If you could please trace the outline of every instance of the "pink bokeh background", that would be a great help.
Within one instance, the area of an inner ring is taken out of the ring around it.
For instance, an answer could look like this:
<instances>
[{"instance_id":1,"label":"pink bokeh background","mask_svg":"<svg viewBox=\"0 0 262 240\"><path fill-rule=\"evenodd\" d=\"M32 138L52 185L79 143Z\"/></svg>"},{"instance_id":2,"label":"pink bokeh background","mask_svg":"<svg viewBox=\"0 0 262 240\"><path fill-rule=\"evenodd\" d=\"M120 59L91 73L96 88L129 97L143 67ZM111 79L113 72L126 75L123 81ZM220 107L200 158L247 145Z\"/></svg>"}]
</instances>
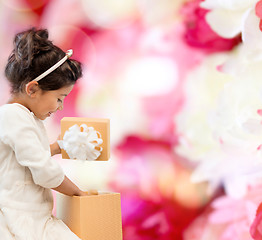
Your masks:
<instances>
[{"instance_id":1,"label":"pink bokeh background","mask_svg":"<svg viewBox=\"0 0 262 240\"><path fill-rule=\"evenodd\" d=\"M116 1L66 0L1 0L0 5L0 63L1 85L0 103L4 104L8 100L9 88L4 76L4 68L12 47L13 38L16 33L31 27L45 28L49 30L51 40L65 51L72 48L74 52L73 58L82 62L84 74L65 101L64 109L45 121L50 140L54 142L60 131L60 121L62 117L93 117L110 118L111 126L111 158L109 162L88 163L66 160L56 157L70 178L82 188L114 191L122 194L123 240L181 240L224 240L228 239L241 240L251 239L249 229L255 217L255 212L262 198L260 185L250 186L245 195L237 199L228 196L222 183L210 193L208 181L196 182L192 181L192 174L199 163L175 150L183 141L190 148L196 145L190 138L194 133L185 134L180 122L176 120L178 115L183 115L190 103L202 103L188 111L202 113L210 103L207 97L215 92L209 88L199 91L201 83L193 78L204 78L206 72L210 70L210 65L206 63L216 57L227 56L242 44L241 33L227 39L214 32L206 20L206 14L211 11L200 6L201 0L180 0L176 1L162 0L145 1L139 0ZM223 60L219 59L214 65L213 71L222 70ZM206 127L198 136L200 143L206 136ZM200 119L192 119L191 125L197 124ZM201 65L200 77L196 74Z\"/></svg>"}]
</instances>

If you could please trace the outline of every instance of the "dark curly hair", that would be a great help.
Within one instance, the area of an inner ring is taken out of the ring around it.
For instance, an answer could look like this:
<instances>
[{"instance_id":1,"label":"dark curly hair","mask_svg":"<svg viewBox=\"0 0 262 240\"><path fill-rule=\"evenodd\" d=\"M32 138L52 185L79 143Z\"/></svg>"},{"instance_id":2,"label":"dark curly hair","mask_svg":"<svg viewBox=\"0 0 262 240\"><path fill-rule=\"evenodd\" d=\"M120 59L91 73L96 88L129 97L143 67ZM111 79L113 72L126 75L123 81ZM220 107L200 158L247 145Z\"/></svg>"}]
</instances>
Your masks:
<instances>
[{"instance_id":1,"label":"dark curly hair","mask_svg":"<svg viewBox=\"0 0 262 240\"><path fill-rule=\"evenodd\" d=\"M25 85L54 65L65 56L65 52L53 44L48 38L48 31L45 29L40 29L32 28L17 34L14 39L14 48L9 57L8 62L5 68L5 74L11 85L11 93L17 93L23 91ZM42 79L38 81L39 87L44 91L56 90L69 85L75 84L78 79L82 76L82 72L81 63L75 60L67 59L62 65L46 76Z\"/></svg>"}]
</instances>

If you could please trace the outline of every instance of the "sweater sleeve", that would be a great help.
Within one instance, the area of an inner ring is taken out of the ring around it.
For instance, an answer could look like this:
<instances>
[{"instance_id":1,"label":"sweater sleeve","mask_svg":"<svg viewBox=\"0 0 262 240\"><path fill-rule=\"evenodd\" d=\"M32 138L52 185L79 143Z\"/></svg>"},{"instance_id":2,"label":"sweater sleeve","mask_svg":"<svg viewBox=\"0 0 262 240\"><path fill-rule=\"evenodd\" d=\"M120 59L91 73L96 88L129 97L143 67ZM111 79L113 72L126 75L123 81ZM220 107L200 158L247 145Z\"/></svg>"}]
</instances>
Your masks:
<instances>
[{"instance_id":1,"label":"sweater sleeve","mask_svg":"<svg viewBox=\"0 0 262 240\"><path fill-rule=\"evenodd\" d=\"M17 160L19 164L30 169L34 183L46 188L52 188L56 187L60 185L64 179L64 175L63 171L61 167L56 161L51 158L50 151L46 150L42 144L40 140L41 131L37 131L37 125L31 113L19 107L10 107L5 109L2 113L0 119L0 137L4 143L10 146L13 150Z\"/></svg>"}]
</instances>

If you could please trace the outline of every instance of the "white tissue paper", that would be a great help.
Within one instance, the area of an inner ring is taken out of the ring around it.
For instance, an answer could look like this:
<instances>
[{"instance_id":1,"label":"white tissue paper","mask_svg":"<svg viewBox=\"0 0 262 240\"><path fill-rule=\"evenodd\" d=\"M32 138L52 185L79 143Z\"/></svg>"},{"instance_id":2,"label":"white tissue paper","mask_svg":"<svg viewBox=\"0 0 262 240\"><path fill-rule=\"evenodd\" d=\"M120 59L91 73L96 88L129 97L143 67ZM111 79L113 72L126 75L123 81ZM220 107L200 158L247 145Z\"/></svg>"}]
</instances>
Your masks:
<instances>
[{"instance_id":1,"label":"white tissue paper","mask_svg":"<svg viewBox=\"0 0 262 240\"><path fill-rule=\"evenodd\" d=\"M101 137L101 134L92 127L89 127L85 124L80 125L80 127L76 124L75 124L66 131L63 137L63 140L58 140L58 143L61 149L64 149L68 155L70 159L85 160L91 160L89 161L95 160L99 157L103 149L100 145L104 142L103 141Z\"/></svg>"}]
</instances>

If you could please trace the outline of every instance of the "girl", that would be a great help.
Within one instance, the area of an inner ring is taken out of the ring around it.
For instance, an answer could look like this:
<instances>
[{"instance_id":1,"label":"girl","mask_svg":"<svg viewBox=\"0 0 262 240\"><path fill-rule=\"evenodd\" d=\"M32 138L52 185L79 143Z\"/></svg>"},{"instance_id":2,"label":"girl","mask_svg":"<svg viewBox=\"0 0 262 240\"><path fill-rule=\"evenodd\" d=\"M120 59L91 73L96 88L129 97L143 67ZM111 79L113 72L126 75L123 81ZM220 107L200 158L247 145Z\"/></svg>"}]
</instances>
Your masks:
<instances>
[{"instance_id":1,"label":"girl","mask_svg":"<svg viewBox=\"0 0 262 240\"><path fill-rule=\"evenodd\" d=\"M79 62L69 59L73 52L66 54L49 40L47 30L37 30L33 28L15 36L14 43L14 49L9 57L5 70L5 74L11 86L11 97L8 103L0 107L0 237L4 240L80 240L62 221L51 215L53 204L51 189L55 190L67 195L83 196L87 194L82 191L65 176L61 168L56 161L52 160L51 156L61 151L57 143L50 145L42 121L53 114L58 110L62 110L64 98L69 94L78 78L82 76L81 66Z\"/></svg>"}]
</instances>

